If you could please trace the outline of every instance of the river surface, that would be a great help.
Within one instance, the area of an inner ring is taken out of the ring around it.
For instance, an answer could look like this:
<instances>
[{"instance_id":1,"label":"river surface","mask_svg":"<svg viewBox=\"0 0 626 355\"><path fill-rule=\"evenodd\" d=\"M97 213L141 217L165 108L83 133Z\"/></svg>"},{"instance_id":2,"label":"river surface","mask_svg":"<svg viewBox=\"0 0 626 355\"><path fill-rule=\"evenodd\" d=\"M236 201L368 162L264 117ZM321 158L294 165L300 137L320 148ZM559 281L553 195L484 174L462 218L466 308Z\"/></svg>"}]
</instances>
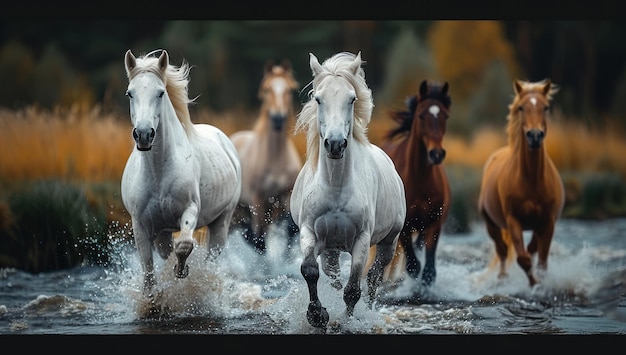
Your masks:
<instances>
[{"instance_id":1,"label":"river surface","mask_svg":"<svg viewBox=\"0 0 626 355\"><path fill-rule=\"evenodd\" d=\"M141 294L142 283L141 268L134 245L126 243L115 244L114 265L106 268L84 266L62 271L31 274L15 269L0 269L0 334L50 335L239 334L258 335L325 334L351 335L370 334L404 335L408 334L451 335L468 334L523 335L546 334L585 335L591 334L626 335L626 218L599 221L560 220L557 224L548 262L549 266L539 285L529 287L526 277L515 263L510 267L508 279L498 280L497 269L489 266L494 246L481 223L473 224L469 234L442 234L437 251L437 280L430 289L422 289L415 281L404 279L386 282L381 289L381 300L371 309L364 304L366 283L362 282L363 296L356 306L353 317L345 317L342 292L331 287L329 280L321 271L318 285L320 300L331 316L325 332L310 326L305 318L308 301L307 286L300 273L301 253L297 244L286 258L283 252L285 245L281 236L274 232L268 239L268 254L264 257L257 255L238 234L232 234L224 251L214 263L207 262L201 249L196 247L189 259L190 273L186 279L173 278L173 260L163 260L155 255L159 293L154 307ZM349 254L342 254L341 261L344 286L350 262Z\"/></svg>"}]
</instances>

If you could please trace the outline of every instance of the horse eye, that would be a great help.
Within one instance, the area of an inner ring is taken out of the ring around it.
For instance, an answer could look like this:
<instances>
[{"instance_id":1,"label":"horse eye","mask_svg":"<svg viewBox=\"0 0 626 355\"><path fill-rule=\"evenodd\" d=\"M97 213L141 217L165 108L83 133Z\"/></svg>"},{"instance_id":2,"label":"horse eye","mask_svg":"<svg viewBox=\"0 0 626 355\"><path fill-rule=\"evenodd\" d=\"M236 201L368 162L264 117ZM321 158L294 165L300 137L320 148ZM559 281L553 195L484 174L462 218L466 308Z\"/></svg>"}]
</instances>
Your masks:
<instances>
[{"instance_id":1,"label":"horse eye","mask_svg":"<svg viewBox=\"0 0 626 355\"><path fill-rule=\"evenodd\" d=\"M125 97L126 96L130 98L133 98L132 94L128 91L126 91L125 93Z\"/></svg>"},{"instance_id":2,"label":"horse eye","mask_svg":"<svg viewBox=\"0 0 626 355\"><path fill-rule=\"evenodd\" d=\"M523 107L521 106L519 106L518 109L519 112L523 112Z\"/></svg>"},{"instance_id":3,"label":"horse eye","mask_svg":"<svg viewBox=\"0 0 626 355\"><path fill-rule=\"evenodd\" d=\"M319 98L316 97L314 98L318 105L321 105L321 102Z\"/></svg>"},{"instance_id":4,"label":"horse eye","mask_svg":"<svg viewBox=\"0 0 626 355\"><path fill-rule=\"evenodd\" d=\"M548 112L550 108L549 106L545 106L544 108L544 112Z\"/></svg>"},{"instance_id":5,"label":"horse eye","mask_svg":"<svg viewBox=\"0 0 626 355\"><path fill-rule=\"evenodd\" d=\"M354 96L351 100L350 104L354 104L354 102L358 99L355 97Z\"/></svg>"},{"instance_id":6,"label":"horse eye","mask_svg":"<svg viewBox=\"0 0 626 355\"><path fill-rule=\"evenodd\" d=\"M160 98L162 98L164 94L164 91L161 91L158 96Z\"/></svg>"}]
</instances>

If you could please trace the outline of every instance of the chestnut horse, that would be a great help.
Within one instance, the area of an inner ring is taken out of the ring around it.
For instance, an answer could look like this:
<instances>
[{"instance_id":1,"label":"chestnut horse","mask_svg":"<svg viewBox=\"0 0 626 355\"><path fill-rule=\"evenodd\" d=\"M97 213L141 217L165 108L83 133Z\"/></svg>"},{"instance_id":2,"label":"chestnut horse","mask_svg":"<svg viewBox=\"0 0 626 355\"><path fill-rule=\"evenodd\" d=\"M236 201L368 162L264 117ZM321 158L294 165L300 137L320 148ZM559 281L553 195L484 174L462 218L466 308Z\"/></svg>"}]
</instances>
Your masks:
<instances>
[{"instance_id":1,"label":"chestnut horse","mask_svg":"<svg viewBox=\"0 0 626 355\"><path fill-rule=\"evenodd\" d=\"M236 213L233 219L234 224L244 228L244 237L262 255L266 249L266 235L272 223L287 222L288 246L290 246L298 229L290 215L289 204L291 190L302 165L301 157L291 137L289 130L289 122L295 122L295 113L293 105L293 93L298 87L298 83L294 78L291 64L287 59L278 64L269 59L264 65L264 75L261 81L258 94L262 102L259 116L253 129L235 132L230 137L240 156L242 171L242 193Z\"/></svg>"},{"instance_id":2,"label":"chestnut horse","mask_svg":"<svg viewBox=\"0 0 626 355\"><path fill-rule=\"evenodd\" d=\"M564 187L558 171L548 154L543 144L546 134L551 101L558 88L549 78L539 82L514 81L515 98L509 108L507 132L508 136L508 145L497 150L488 158L484 167L480 193L478 201L478 209L485 222L489 236L493 239L497 256L500 261L499 278L506 277L507 255L512 244L517 256L517 263L525 272L532 287L539 282L533 273L531 257L538 253L537 268L543 273L547 268L547 260L556 222L562 212L564 204ZM523 233L526 229L532 231L532 236L525 251Z\"/></svg>"},{"instance_id":3,"label":"chestnut horse","mask_svg":"<svg viewBox=\"0 0 626 355\"><path fill-rule=\"evenodd\" d=\"M391 157L405 185L407 213L403 229L400 234L396 255L391 265L396 265L401 257L400 249L403 249L406 260L406 270L412 278L419 280L421 266L413 247L415 234L417 234L415 245L420 252L425 245L425 263L421 277L422 285L431 286L436 278L435 258L437 246L443 224L448 214L451 197L449 182L443 164L446 152L442 145L451 103L451 99L448 93L449 87L447 82L442 85L429 83L425 79L420 85L418 94L407 100L407 111L392 112L390 117L400 125L395 130L390 131L382 145L383 150Z\"/></svg>"}]
</instances>

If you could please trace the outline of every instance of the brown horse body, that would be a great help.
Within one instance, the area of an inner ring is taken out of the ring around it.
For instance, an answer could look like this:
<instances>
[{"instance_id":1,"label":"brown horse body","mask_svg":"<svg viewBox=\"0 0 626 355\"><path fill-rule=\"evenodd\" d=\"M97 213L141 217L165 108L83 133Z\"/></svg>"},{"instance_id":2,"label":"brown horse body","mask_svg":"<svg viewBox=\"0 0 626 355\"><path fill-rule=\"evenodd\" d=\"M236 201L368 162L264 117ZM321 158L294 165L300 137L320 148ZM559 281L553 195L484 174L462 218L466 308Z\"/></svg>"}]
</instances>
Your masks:
<instances>
[{"instance_id":1,"label":"brown horse body","mask_svg":"<svg viewBox=\"0 0 626 355\"><path fill-rule=\"evenodd\" d=\"M531 256L538 254L537 267L544 272L547 268L547 261L556 221L560 217L564 204L564 189L560 175L544 147L543 141L547 131L547 118L552 95L559 89L548 80L533 83L516 80L514 86L516 96L509 107L508 124L508 145L497 150L488 159L484 167L478 204L478 209L485 222L488 233L495 243L496 254L500 261L500 277L506 276L506 269L510 246L512 246L517 256L517 262L525 272L531 286L535 285L538 281L533 272ZM532 230L532 236L526 250L524 246L523 231Z\"/></svg>"},{"instance_id":2,"label":"brown horse body","mask_svg":"<svg viewBox=\"0 0 626 355\"><path fill-rule=\"evenodd\" d=\"M415 234L417 237L415 243L419 251L425 246L425 263L422 275L422 283L428 287L436 280L435 255L439 237L449 210L451 196L449 182L444 168L441 164L445 157L445 150L441 147L451 102L448 92L448 84L440 85L429 84L425 80L420 84L419 94L408 100L408 111L392 113L391 117L401 125L390 133L381 148L392 158L405 186L407 212L404 227L400 234L399 241L392 265L399 264L402 256L398 251L403 250L406 258L406 270L416 281L420 276L421 266L413 247ZM402 136L401 140L393 140L397 136Z\"/></svg>"},{"instance_id":3,"label":"brown horse body","mask_svg":"<svg viewBox=\"0 0 626 355\"><path fill-rule=\"evenodd\" d=\"M265 240L270 224L287 220L289 224L288 229L290 243L297 230L289 211L289 201L294 182L302 166L300 155L290 135L288 122L296 120L293 105L293 92L299 85L294 78L291 65L287 60L277 66L273 61L267 61L264 70L264 76L259 87L259 97L262 101L260 114L253 129L235 132L230 137L239 153L242 169L242 191L239 205L233 220L236 225L244 227L244 236L261 254L266 250Z\"/></svg>"}]
</instances>

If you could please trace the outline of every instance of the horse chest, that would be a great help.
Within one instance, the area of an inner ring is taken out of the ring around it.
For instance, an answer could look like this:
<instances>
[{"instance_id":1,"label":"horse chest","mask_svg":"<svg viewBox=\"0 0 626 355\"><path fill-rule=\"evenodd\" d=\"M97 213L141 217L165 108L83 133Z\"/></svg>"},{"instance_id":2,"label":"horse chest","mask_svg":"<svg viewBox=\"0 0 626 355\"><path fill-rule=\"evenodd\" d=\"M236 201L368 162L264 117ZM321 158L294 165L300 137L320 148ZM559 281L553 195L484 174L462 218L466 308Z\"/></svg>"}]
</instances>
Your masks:
<instances>
[{"instance_id":1,"label":"horse chest","mask_svg":"<svg viewBox=\"0 0 626 355\"><path fill-rule=\"evenodd\" d=\"M323 241L327 249L331 249L350 250L359 231L358 220L352 213L352 215L346 211L333 211L322 215L317 218L314 223L314 230L319 240Z\"/></svg>"}]
</instances>

